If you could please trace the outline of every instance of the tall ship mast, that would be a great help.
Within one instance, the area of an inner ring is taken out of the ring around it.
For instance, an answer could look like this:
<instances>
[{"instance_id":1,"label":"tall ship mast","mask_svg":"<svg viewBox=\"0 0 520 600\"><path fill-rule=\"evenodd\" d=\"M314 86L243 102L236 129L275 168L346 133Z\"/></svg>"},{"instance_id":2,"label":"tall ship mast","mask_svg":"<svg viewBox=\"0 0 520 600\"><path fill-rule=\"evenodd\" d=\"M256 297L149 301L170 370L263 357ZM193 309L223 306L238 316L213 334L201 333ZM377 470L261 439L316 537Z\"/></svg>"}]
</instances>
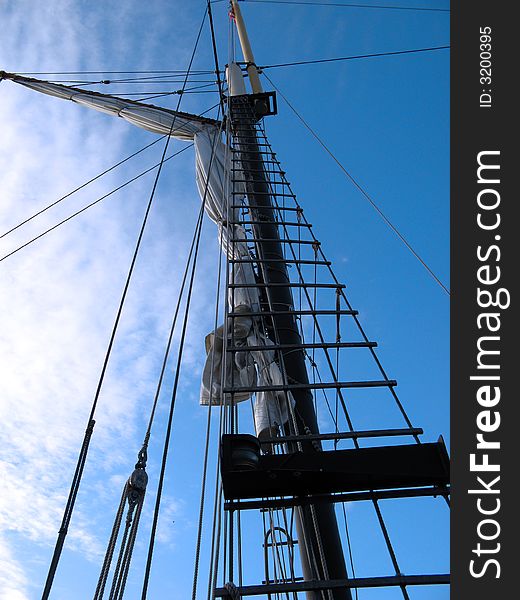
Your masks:
<instances>
[{"instance_id":1,"label":"tall ship mast","mask_svg":"<svg viewBox=\"0 0 520 600\"><path fill-rule=\"evenodd\" d=\"M220 107L217 116L197 115L180 110L180 100L174 109L16 73L2 72L2 78L42 93L106 113L165 138L165 146L134 253L85 431L42 593L42 600L52 598L59 581L62 555L74 523L74 511L97 420L95 410L160 173L167 156L169 139L194 145L197 185L201 203L190 251L183 267L182 283L157 388L134 465L122 487L96 581L85 596L94 598L153 597L148 588L154 573L154 552L172 434L179 425L173 414L181 392L179 380L203 226L206 216L215 224L222 255L219 265L213 329L206 336L200 396L206 430L194 567L192 598L225 598L234 600L251 597L317 600L351 600L361 598L424 598L423 590L446 589L450 578L446 570L404 571L399 554L399 532L392 531L384 512L409 511L412 502L428 502L428 512L449 510L449 457L443 438L422 440L423 430L413 424L396 390L397 382L386 373L376 349L326 253L326 245L310 223L266 131L270 121L276 119L282 95L257 65L239 2L231 0L230 19L242 55L230 52L228 64L221 68L214 36L213 45ZM358 563L350 532L356 519L378 532L386 557L374 575ZM152 476L149 455L162 384L169 364L173 370L172 389L163 441ZM363 426L359 404L377 413L382 426ZM149 539L138 568L133 556L145 535ZM417 531L416 552L428 555L429 544ZM141 517L148 502L151 506L146 535ZM177 359L169 363L174 336L178 337ZM208 3L205 17L213 28L212 6ZM210 474L212 459L218 471Z\"/></svg>"}]
</instances>

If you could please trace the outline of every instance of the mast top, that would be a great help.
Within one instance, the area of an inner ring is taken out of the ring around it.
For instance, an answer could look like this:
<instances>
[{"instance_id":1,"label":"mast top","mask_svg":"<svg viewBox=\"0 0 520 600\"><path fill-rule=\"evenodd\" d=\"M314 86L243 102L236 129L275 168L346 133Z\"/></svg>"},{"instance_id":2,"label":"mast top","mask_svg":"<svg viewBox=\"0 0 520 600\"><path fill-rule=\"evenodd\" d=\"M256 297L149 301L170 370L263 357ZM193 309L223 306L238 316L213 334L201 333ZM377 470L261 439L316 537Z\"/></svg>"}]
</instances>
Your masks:
<instances>
[{"instance_id":1,"label":"mast top","mask_svg":"<svg viewBox=\"0 0 520 600\"><path fill-rule=\"evenodd\" d=\"M237 0L231 0L232 13L236 26L244 59L246 63L246 68L251 84L253 94L258 94L264 92L259 77L259 72L255 62L245 23L239 6Z\"/></svg>"},{"instance_id":2,"label":"mast top","mask_svg":"<svg viewBox=\"0 0 520 600\"><path fill-rule=\"evenodd\" d=\"M253 111L257 118L261 118L265 116L277 114L276 96L274 92L264 92L259 77L259 71L254 58L244 21L237 0L231 0L231 16L235 22L249 79L251 83L252 94L247 94L246 88L242 72L237 63L233 62L227 66L226 73L230 97L248 95Z\"/></svg>"}]
</instances>

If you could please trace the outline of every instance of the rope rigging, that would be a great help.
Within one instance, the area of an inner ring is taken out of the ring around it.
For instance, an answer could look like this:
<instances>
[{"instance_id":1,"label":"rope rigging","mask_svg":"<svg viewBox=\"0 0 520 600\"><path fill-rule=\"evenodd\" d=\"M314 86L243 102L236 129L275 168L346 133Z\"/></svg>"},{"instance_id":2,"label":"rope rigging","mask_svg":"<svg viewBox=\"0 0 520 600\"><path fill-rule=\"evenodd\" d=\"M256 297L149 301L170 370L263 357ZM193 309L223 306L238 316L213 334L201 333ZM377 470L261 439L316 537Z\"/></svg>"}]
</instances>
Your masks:
<instances>
[{"instance_id":1,"label":"rope rigging","mask_svg":"<svg viewBox=\"0 0 520 600\"><path fill-rule=\"evenodd\" d=\"M390 556L396 570L397 576L400 572L399 567L388 533L382 514L376 500L374 498L373 503L384 539ZM344 503L342 503L350 564L354 578L355 574L353 559ZM338 286L336 290L336 342L341 338L339 327L340 310L339 303L341 296L341 290ZM337 382L338 378L339 362L339 347L336 359L336 367L335 371L326 349L325 352L333 380ZM336 391L336 398L340 398L350 431L355 431L339 388ZM324 342L324 338L319 325L318 320L315 315L313 318L313 339L317 329L322 342ZM326 402L334 424L336 432L338 431L338 423L337 408L335 416L332 413L326 395L324 394ZM312 309L316 310L316 294L312 301L306 289L304 288L308 305ZM321 383L321 376L313 356L312 362L313 372L316 371ZM408 600L409 596L405 586L401 585L401 591L404 599ZM303 275L297 262L296 264L300 281L303 281ZM291 243L289 246L294 259L296 255ZM356 437L353 438L355 447L360 448ZM282 224L286 237L288 237L287 226ZM406 421L411 429L411 425L405 413L404 415ZM303 212L299 212L300 217L305 220ZM336 448L337 438L334 442L334 448ZM273 196L276 197L276 193L273 189ZM326 565L322 556L322 564ZM357 588L355 588L356 599L357 597ZM321 249L319 244L315 247ZM280 213L280 219L284 219ZM282 209L278 207L279 213ZM415 435L417 443L419 441ZM283 179L286 177L282 174ZM301 238L297 241L301 242Z\"/></svg>"},{"instance_id":2,"label":"rope rigging","mask_svg":"<svg viewBox=\"0 0 520 600\"><path fill-rule=\"evenodd\" d=\"M211 427L212 402L210 402L208 408L203 466L199 507L199 515L195 555L192 591L192 600L196 600L198 580L200 553L202 541L205 498ZM215 67L220 97L220 109L223 116L225 115L224 97L219 72L218 55L210 0L208 0L207 6ZM215 313L213 329L213 335L216 336L218 325L220 301L220 291L222 264L222 260L219 253L217 276L215 307ZM210 389L213 387L214 366L215 360L215 353L212 353L211 366ZM228 134L229 122L226 125L226 134ZM215 498L216 500L217 494L215 489Z\"/></svg>"},{"instance_id":3,"label":"rope rigging","mask_svg":"<svg viewBox=\"0 0 520 600\"><path fill-rule=\"evenodd\" d=\"M449 13L450 9L443 8L410 6L398 5L377 5L357 3L333 2L324 2L309 0L242 0L243 2L252 3L278 4L307 6L314 6L340 8L358 8L382 10L422 11L429 12L444 12ZM221 0L215 0L218 2Z\"/></svg>"},{"instance_id":4,"label":"rope rigging","mask_svg":"<svg viewBox=\"0 0 520 600\"><path fill-rule=\"evenodd\" d=\"M218 131L215 132L212 144L211 154L205 186L193 255L192 267L186 299L185 311L179 344L178 355L167 423L165 434L157 492L153 515L153 520L150 535L141 598L145 600L147 596L157 526L160 508L166 465L171 434L173 417L179 381L183 349L185 341L189 313L195 276L200 239L202 229L204 209L208 192L209 180L216 144L219 138L222 126L222 122ZM197 36L188 69L189 71L193 62L208 11L206 7Z\"/></svg>"},{"instance_id":5,"label":"rope rigging","mask_svg":"<svg viewBox=\"0 0 520 600\"><path fill-rule=\"evenodd\" d=\"M0 235L0 240L40 215L89 185L149 148L166 138L167 136L163 135L100 173L46 206ZM3 260L34 241L92 206L98 202L118 191L130 183L145 175L155 168L159 167L160 163L156 164L124 183L82 209L30 241L4 257L0 258L0 261ZM165 158L165 163L194 145L190 144L184 148L177 152ZM218 104L212 106L196 116L203 116L219 106ZM176 131L175 127L172 132Z\"/></svg>"},{"instance_id":6,"label":"rope rigging","mask_svg":"<svg viewBox=\"0 0 520 600\"><path fill-rule=\"evenodd\" d=\"M123 534L116 566L113 575L110 593L110 600L122 600L125 588L140 518L145 496L148 477L146 472L147 452L147 439L138 455L138 460L130 477L125 484L120 504L118 509L98 582L93 600L101 600L107 583L114 551L121 526L125 504L127 506L127 512Z\"/></svg>"},{"instance_id":7,"label":"rope rigging","mask_svg":"<svg viewBox=\"0 0 520 600\"><path fill-rule=\"evenodd\" d=\"M147 451L153 425L162 388L167 365L170 356L171 348L190 268L195 246L202 220L203 212L202 206L198 214L185 267L166 346L159 376L151 408L143 443L135 469L146 467ZM121 523L122 508L125 504L126 499L129 503L128 512L131 520L133 508L131 504L131 500L128 495L131 491L128 481L124 488L121 503L115 518L113 530L107 548L94 600L100 600L103 596L103 591L109 572L118 531ZM118 578L118 573L122 573L119 560L113 577L114 585ZM120 558L126 549L126 543L121 543ZM144 502L144 488L142 495L138 498L141 502L140 511Z\"/></svg>"},{"instance_id":8,"label":"rope rigging","mask_svg":"<svg viewBox=\"0 0 520 600\"><path fill-rule=\"evenodd\" d=\"M91 409L87 427L70 490L56 545L49 569L43 593L42 600L47 600L50 594L56 570L58 565L72 515L77 495L81 481L91 438L95 422L94 418L110 356L132 276L141 245L148 218L153 201L158 178L160 174L168 144L169 138L167 138L161 162L145 212L123 291L102 368Z\"/></svg>"},{"instance_id":9,"label":"rope rigging","mask_svg":"<svg viewBox=\"0 0 520 600\"><path fill-rule=\"evenodd\" d=\"M184 315L179 345L174 380L164 441L155 507L154 506L153 520L150 534L145 572L141 596L142 600L146 600L151 569L152 560L155 541L155 535L157 527L166 467L172 429L172 424L178 389L184 343L185 343L189 312L191 302L196 270L203 220L203 211L208 191L209 179L208 173L201 209L193 255L192 265L188 288ZM221 131L215 133L213 144L213 150L218 139L218 134ZM209 170L213 161L213 151L212 153Z\"/></svg>"},{"instance_id":10,"label":"rope rigging","mask_svg":"<svg viewBox=\"0 0 520 600\"><path fill-rule=\"evenodd\" d=\"M277 266L264 267L266 260L259 249L257 232L254 219L265 220L248 198L241 214L250 250L248 258L252 262L262 310L251 326L255 334L266 338L275 347L273 363L280 369L282 381L279 402L287 410L286 424L268 412L270 437L261 447L264 456L292 453L310 445L317 454L322 451L322 440L328 439L336 451L340 439L350 439L356 449L360 449L359 439L364 433L356 431L342 389L340 373L340 347L350 347L344 340L342 314L350 313L365 340L357 345L368 347L409 428L403 435L412 435L419 444L417 435L376 356L332 270L327 266L336 286L318 279L318 265L327 263L320 244L309 228L310 241L301 234L310 226L297 202L295 209L285 199L295 197L266 139L262 125L255 126L255 135L271 154L274 167L261 165L269 180L269 191L274 203L274 222L281 233L283 252L279 260L295 268L298 285L298 305L277 303L269 286L268 270L275 271ZM202 233L204 212L215 148L225 124L228 152L230 148L230 122L227 114L212 142L210 162L201 205L194 231L143 443L134 470L124 485L93 600L102 600L108 585L110 600L123 600L147 487L147 450L182 302L185 302L180 338L164 438L157 492L141 594L142 600L147 597L168 455L172 436L174 415ZM294 545L300 543L299 551L311 566L314 580L330 580L329 560L318 513L312 501L307 506L269 507L262 510L266 584L297 583L294 561ZM189 148L192 143L171 156L166 156L170 135L160 138L38 212L1 236L5 236L127 160L166 137L161 161L0 259L5 259L145 174L158 168L115 321L96 392L42 600L48 597L76 500L95 422L95 411L116 332L161 170L165 162ZM242 530L240 500L230 509L224 505L222 482L218 479L221 455L217 455L217 474L215 485L207 600L216 598L217 579L221 574L224 593L218 597L240 600L243 583ZM306 386L315 390L313 399L316 415L319 395L323 395L336 436L322 437L311 429L299 408L291 402L291 388ZM212 418L212 403L210 395L207 418L192 593L192 600L196 599L202 541ZM225 116L225 106L211 11L212 2L208 0L188 68L181 90L155 93L140 100L179 94L178 109L184 93L199 93L198 88L186 88L205 18L209 17L216 70L204 72L216 76L220 103L220 110ZM278 90L292 110L403 242L449 295L446 288L288 101ZM219 440L224 433L237 434L244 426L233 390L230 401L222 400L219 418ZM299 313L296 319L302 347L283 352L282 327L278 326L275 314L284 311ZM228 339L229 312L234 310L235 286L234 271L236 264L226 249L226 297L224 331L227 344L235 345L234 329ZM329 288L334 295L334 324L328 330L319 324L318 289ZM290 354L300 352L312 369L312 383L302 381L287 372L285 361ZM270 68L440 50L450 46L271 65L262 68ZM375 495L372 501L397 577L400 569ZM219 318L222 259L219 254L213 333L215 337ZM356 578L345 504L341 502L352 577ZM233 259L236 246L229 205L224 225L231 244ZM316 355L321 348L333 382L324 380L319 370L322 365ZM136 80L84 82L79 85L118 83L174 83L170 81L142 81ZM290 210L296 210L298 233L296 241L288 229L296 224L286 221ZM306 344L305 315L312 317L312 344ZM266 596L296 600L299 592L284 591ZM331 589L321 589L315 593L325 600L338 598ZM220 384L224 391L228 356L225 351ZM403 7L359 5L335 3L339 6L398 9ZM245 182L234 179L231 197L235 198ZM304 273L306 262L313 265L314 277L311 283ZM294 542L294 522L306 524ZM313 260L306 260L301 250L312 247ZM409 600L406 583L399 584L404 599ZM212 389L215 355L212 351L210 389ZM273 2L280 4L326 4L319 2ZM345 421L350 434L342 436L341 420ZM335 346L327 341L330 331L335 338ZM296 287L296 283L288 278L287 287ZM252 422L256 416L251 396ZM149 71L146 73L176 73L172 71ZM297 439L281 441L277 439L291 436ZM231 378L231 387L240 385ZM328 393L334 397L332 408ZM224 541L221 545L222 524Z\"/></svg>"},{"instance_id":11,"label":"rope rigging","mask_svg":"<svg viewBox=\"0 0 520 600\"><path fill-rule=\"evenodd\" d=\"M110 167L82 184L50 204L46 206L0 235L0 239L6 236L56 205L105 175L139 154L161 141L166 136L161 136L161 137L153 141Z\"/></svg>"},{"instance_id":12,"label":"rope rigging","mask_svg":"<svg viewBox=\"0 0 520 600\"><path fill-rule=\"evenodd\" d=\"M443 45L424 48L406 50L396 51L391 51L348 56L322 59L298 61L261 66L257 67L261 70L291 66L295 66L326 63L381 57L401 55L406 55L450 49L450 45Z\"/></svg>"},{"instance_id":13,"label":"rope rigging","mask_svg":"<svg viewBox=\"0 0 520 600\"><path fill-rule=\"evenodd\" d=\"M301 115L294 106L268 76L264 75L281 96L291 110L305 127L334 161L354 185L368 201L377 212L386 224L398 237L405 246L427 271L434 280L443 290L450 297L450 291L406 239L392 222L388 218L362 186L355 179L313 129Z\"/></svg>"},{"instance_id":14,"label":"rope rigging","mask_svg":"<svg viewBox=\"0 0 520 600\"><path fill-rule=\"evenodd\" d=\"M170 141L170 137L175 125L175 117L172 122L169 134L166 139L160 162L146 208L117 313L91 408L88 424L66 506L54 552L49 569L43 593L42 600L48 600L74 508L75 503L81 480L95 421L94 418L110 356L132 276L139 252L150 212ZM131 556L131 552L135 538L142 503L140 503L129 534L129 542L125 549L124 559L125 565L118 578L115 591L122 594ZM205 11L195 43L187 72L190 72L206 16L207 11ZM151 558L151 550L150 550L146 567L145 584L147 584L149 574ZM142 483L144 479L141 472L136 479ZM180 94L177 106L177 111L183 98ZM144 584L143 589L143 600L146 596L146 588ZM183 334L185 333L186 320L184 321ZM153 520L156 527L156 513ZM187 76L183 88L187 85ZM158 512L158 501L155 508Z\"/></svg>"},{"instance_id":15,"label":"rope rigging","mask_svg":"<svg viewBox=\"0 0 520 600\"><path fill-rule=\"evenodd\" d=\"M272 64L258 66L258 70L262 70L283 67L346 61L355 60L422 53L427 52L433 52L443 50L448 50L452 47L448 44L443 45L420 48L381 52L319 59ZM55 79L49 80L54 83L69 83L79 87L90 85L101 85L129 83L139 83L145 85L175 83L177 79L166 78L163 76L159 76L153 82L151 77L146 77L130 79L90 81L65 79L63 80ZM217 81L211 80L191 80L191 82L219 86L223 83L219 77L225 73L217 67L215 71L200 72L202 74L207 73L217 76ZM41 75L56 74L52 72L21 72L20 75ZM110 72L82 72L86 74L93 73L111 73ZM185 93L197 88L191 88L182 92ZM246 63L238 61L237 64L242 65ZM156 73L159 71L149 71L146 73ZM180 93L177 91L172 91L171 94ZM131 95L135 92L130 92L125 95ZM136 73L145 73L137 71Z\"/></svg>"},{"instance_id":16,"label":"rope rigging","mask_svg":"<svg viewBox=\"0 0 520 600\"><path fill-rule=\"evenodd\" d=\"M72 214L28 241L7 254L0 258L0 262L15 254L59 227L110 196L147 174L159 168L163 164L189 149L194 144L190 144L156 164L123 183L106 194L95 200ZM47 207L49 208L56 203ZM31 219L37 215L36 213Z\"/></svg>"}]
</instances>

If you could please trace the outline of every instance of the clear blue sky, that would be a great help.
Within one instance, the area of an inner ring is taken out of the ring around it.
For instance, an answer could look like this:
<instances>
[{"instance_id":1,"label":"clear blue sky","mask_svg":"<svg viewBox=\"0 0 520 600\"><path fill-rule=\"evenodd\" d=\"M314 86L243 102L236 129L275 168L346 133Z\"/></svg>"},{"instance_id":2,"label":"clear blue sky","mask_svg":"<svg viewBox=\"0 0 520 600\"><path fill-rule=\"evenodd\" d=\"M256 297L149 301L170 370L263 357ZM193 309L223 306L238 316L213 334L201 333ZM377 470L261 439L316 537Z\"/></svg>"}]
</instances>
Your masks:
<instances>
[{"instance_id":1,"label":"clear blue sky","mask_svg":"<svg viewBox=\"0 0 520 600\"><path fill-rule=\"evenodd\" d=\"M0 523L5 542L0 547L0 599L17 600L39 598L68 486L143 209L153 181L148 177L1 263L4 307L0 329L3 355L7 356L1 395L6 421L2 467L10 496ZM269 76L434 271L449 288L449 50L268 70ZM279 114L266 122L269 138L322 245L371 339L379 342L379 356L389 376L398 380L398 392L415 426L424 427L427 442L449 434L449 299L279 98ZM91 454L56 584L54 599L90 598L122 483L132 469L143 433L183 261L199 203L194 183L193 155L191 149L169 164L160 182L157 201L101 400ZM105 2L101 5L71 0L52 0L41 7L29 2L3 4L0 15L6 25L0 68L7 71L185 69L205 7L204 1ZM155 138L123 122L4 82L0 85L0 104L7 121L0 159L5 185L5 209L1 218L1 232ZM243 9L257 61L260 65L449 45L449 13L272 4L243 2ZM199 376L204 357L203 337L213 327L211 306L218 249L213 225L207 222L180 398L176 411L163 514L149 597L186 599L191 589L205 416L197 401ZM447 572L447 512L438 500L432 519L428 502L399 509L383 506L393 532L399 530L397 549L404 572ZM160 159L160 143L147 153L60 210L3 242L1 255ZM360 563L358 574L392 574L391 564L372 538L370 515L358 504L351 511L354 552ZM213 4L221 66L227 62L227 2ZM141 578L146 534L138 542L127 598L136 598ZM199 113L218 101L214 93L185 96L181 109ZM150 464L151 485L142 533L149 524L160 441L153 440ZM213 68L209 31L205 27L194 69ZM447 589L411 591L414 600L448 598ZM401 1L398 5L448 8L445 0ZM397 598L395 590L359 594L362 599ZM414 535L422 529L425 552L416 552ZM157 422L157 435L163 430L167 392ZM177 96L156 103L175 107ZM120 87L131 92L139 85Z\"/></svg>"}]
</instances>

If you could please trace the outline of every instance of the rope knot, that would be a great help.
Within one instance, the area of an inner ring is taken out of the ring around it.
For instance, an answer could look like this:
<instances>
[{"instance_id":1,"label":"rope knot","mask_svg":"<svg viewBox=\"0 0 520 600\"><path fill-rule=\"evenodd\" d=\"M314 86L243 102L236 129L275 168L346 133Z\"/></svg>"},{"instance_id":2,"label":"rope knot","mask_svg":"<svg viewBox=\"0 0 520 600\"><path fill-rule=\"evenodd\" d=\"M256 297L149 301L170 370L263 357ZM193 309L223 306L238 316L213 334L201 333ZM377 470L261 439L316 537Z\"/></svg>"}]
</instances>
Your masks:
<instances>
[{"instance_id":1,"label":"rope knot","mask_svg":"<svg viewBox=\"0 0 520 600\"><path fill-rule=\"evenodd\" d=\"M224 587L228 593L227 596L230 600L241 600L241 597L239 593L238 589L234 583L230 582L227 582Z\"/></svg>"}]
</instances>

